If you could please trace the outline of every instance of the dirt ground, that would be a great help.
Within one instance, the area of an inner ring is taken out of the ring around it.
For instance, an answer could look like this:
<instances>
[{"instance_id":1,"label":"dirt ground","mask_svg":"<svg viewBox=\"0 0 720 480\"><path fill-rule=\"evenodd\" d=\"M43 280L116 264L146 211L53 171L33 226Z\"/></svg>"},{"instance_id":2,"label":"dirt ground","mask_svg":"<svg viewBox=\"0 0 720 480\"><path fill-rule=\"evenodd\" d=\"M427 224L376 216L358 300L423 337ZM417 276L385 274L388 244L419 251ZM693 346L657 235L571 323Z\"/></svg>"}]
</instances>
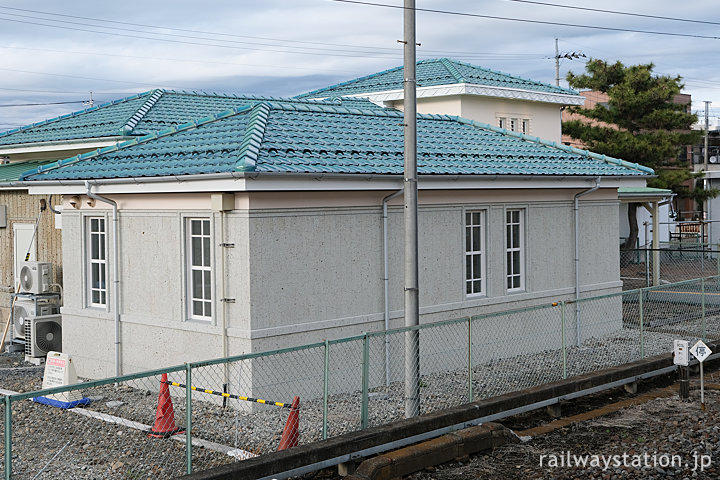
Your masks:
<instances>
[{"instance_id":1,"label":"dirt ground","mask_svg":"<svg viewBox=\"0 0 720 480\"><path fill-rule=\"evenodd\" d=\"M605 480L624 479L696 478L709 479L720 478L720 384L720 373L714 372L706 375L705 410L701 410L699 385L695 374L689 401L681 400L677 394L664 389L651 390L648 401L639 405L621 409L614 413L562 427L552 432L524 439L521 443L508 445L465 459L438 466L409 476L408 480L518 479L601 479ZM531 416L523 420L509 420L507 426L525 428L533 420ZM525 432L515 429L521 435Z\"/></svg>"}]
</instances>

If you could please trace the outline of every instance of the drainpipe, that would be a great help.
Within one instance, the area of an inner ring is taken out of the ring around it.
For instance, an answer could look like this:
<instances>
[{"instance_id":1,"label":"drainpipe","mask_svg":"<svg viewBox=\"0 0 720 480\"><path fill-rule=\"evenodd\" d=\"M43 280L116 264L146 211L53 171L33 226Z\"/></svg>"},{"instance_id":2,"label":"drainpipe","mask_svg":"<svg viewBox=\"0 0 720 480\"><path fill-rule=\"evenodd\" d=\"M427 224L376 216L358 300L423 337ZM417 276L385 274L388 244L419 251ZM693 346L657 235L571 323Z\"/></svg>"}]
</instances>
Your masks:
<instances>
[{"instance_id":1,"label":"drainpipe","mask_svg":"<svg viewBox=\"0 0 720 480\"><path fill-rule=\"evenodd\" d=\"M119 376L123 373L120 361L120 324L119 301L119 261L118 238L119 236L117 203L111 199L92 193L89 181L85 181L86 195L90 198L103 202L112 206L113 210L113 296L114 321L115 337L114 341L115 363L115 376Z\"/></svg>"},{"instance_id":2,"label":"drainpipe","mask_svg":"<svg viewBox=\"0 0 720 480\"><path fill-rule=\"evenodd\" d=\"M579 198L595 191L599 189L600 181L600 177L596 177L594 186L587 190L580 192L574 196L574 246L575 256L574 260L575 272L575 308L576 330L576 344L579 346L581 342L580 319L580 304L579 306L580 290L579 267L580 266L579 249Z\"/></svg>"},{"instance_id":3,"label":"drainpipe","mask_svg":"<svg viewBox=\"0 0 720 480\"><path fill-rule=\"evenodd\" d=\"M383 210L383 250L384 272L383 276L384 288L384 326L386 331L389 330L390 307L389 306L389 270L388 259L389 255L388 250L388 215L387 206L389 201L403 193L403 190L401 189L383 198L382 206ZM385 350L386 386L390 385L390 369L389 360L390 356L389 351L390 347L389 342L389 338L386 334L385 339Z\"/></svg>"}]
</instances>

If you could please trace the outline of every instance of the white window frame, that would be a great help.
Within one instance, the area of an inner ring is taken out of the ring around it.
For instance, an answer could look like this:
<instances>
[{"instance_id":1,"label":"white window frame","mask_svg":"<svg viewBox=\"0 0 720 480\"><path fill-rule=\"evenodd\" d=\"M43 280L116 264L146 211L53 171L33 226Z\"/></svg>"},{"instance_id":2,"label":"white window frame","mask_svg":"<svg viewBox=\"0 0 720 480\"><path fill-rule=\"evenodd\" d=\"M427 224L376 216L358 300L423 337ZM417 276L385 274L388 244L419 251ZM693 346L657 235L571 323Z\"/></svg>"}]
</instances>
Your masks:
<instances>
[{"instance_id":1,"label":"white window frame","mask_svg":"<svg viewBox=\"0 0 720 480\"><path fill-rule=\"evenodd\" d=\"M528 135L530 134L530 119L521 119L521 133Z\"/></svg>"},{"instance_id":2,"label":"white window frame","mask_svg":"<svg viewBox=\"0 0 720 480\"><path fill-rule=\"evenodd\" d=\"M214 319L214 300L213 296L214 286L212 221L210 217L194 216L184 217L185 258L186 302L187 319L192 320L210 322ZM202 278L202 286L197 297L196 282L196 277L199 273ZM199 259L195 256L197 252L193 247L194 240L200 241L201 245ZM193 227L197 223L200 227L200 233L194 232ZM202 312L198 314L197 307L201 307Z\"/></svg>"},{"instance_id":3,"label":"white window frame","mask_svg":"<svg viewBox=\"0 0 720 480\"><path fill-rule=\"evenodd\" d=\"M486 221L487 215L485 209L468 209L464 211L464 227L463 232L465 257L464 260L464 288L466 297L473 297L486 295L486 285L487 281L486 270ZM477 284L479 281L479 289Z\"/></svg>"},{"instance_id":4,"label":"white window frame","mask_svg":"<svg viewBox=\"0 0 720 480\"><path fill-rule=\"evenodd\" d=\"M519 123L517 118L510 118L509 125L509 129L514 132L517 131L518 127L518 123Z\"/></svg>"},{"instance_id":5,"label":"white window frame","mask_svg":"<svg viewBox=\"0 0 720 480\"><path fill-rule=\"evenodd\" d=\"M507 127L507 118L505 117L499 117L498 120L498 124L499 128L504 129Z\"/></svg>"},{"instance_id":6,"label":"white window frame","mask_svg":"<svg viewBox=\"0 0 720 480\"><path fill-rule=\"evenodd\" d=\"M525 265L526 247L525 230L526 232L526 208L507 208L505 211L505 286L507 292L525 291L526 269ZM511 229L517 229L517 234L516 236L511 233ZM517 220L509 217L517 213ZM512 240L517 239L517 244Z\"/></svg>"},{"instance_id":7,"label":"white window frame","mask_svg":"<svg viewBox=\"0 0 720 480\"><path fill-rule=\"evenodd\" d=\"M86 216L84 219L85 235L85 267L86 305L90 307L107 309L109 304L108 275L109 264L108 263L108 224L106 216ZM97 252L93 249L94 240L97 239ZM95 272L97 272L98 282L95 282Z\"/></svg>"}]
</instances>

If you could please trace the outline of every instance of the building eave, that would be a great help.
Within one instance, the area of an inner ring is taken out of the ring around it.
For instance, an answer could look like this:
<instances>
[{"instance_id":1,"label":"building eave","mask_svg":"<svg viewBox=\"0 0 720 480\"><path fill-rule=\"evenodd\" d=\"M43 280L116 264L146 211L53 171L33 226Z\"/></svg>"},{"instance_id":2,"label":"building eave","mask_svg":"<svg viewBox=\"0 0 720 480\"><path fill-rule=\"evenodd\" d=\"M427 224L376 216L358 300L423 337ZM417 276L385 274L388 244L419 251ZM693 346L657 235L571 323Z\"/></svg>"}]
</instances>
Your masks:
<instances>
[{"instance_id":1,"label":"building eave","mask_svg":"<svg viewBox=\"0 0 720 480\"><path fill-rule=\"evenodd\" d=\"M580 106L584 104L585 98L579 95L566 94L495 86L491 86L464 83L423 87L417 87L417 99L459 95L468 95L501 98L564 105L576 105ZM347 97L367 98L380 105L386 102L403 100L403 90L386 91L343 95Z\"/></svg>"},{"instance_id":2,"label":"building eave","mask_svg":"<svg viewBox=\"0 0 720 480\"><path fill-rule=\"evenodd\" d=\"M89 180L97 194L205 192L232 191L236 192L271 191L336 191L399 190L403 184L403 175L355 174L302 174L236 172L230 173L197 175ZM570 189L585 188L597 175L489 175L420 175L418 185L419 190L492 189L541 189L564 188ZM85 191L84 180L45 180L39 181L16 182L16 186L24 186L32 194L81 194ZM644 186L648 176L612 176L602 177L603 188L635 187Z\"/></svg>"}]
</instances>

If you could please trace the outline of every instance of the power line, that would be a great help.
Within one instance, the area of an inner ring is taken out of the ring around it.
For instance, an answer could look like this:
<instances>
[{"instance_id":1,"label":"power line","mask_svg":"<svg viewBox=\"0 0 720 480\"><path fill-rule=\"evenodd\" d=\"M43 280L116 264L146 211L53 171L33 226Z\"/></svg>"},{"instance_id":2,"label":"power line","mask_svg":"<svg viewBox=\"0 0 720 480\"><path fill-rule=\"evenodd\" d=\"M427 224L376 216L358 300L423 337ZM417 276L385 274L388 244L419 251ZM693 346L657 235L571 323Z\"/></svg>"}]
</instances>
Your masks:
<instances>
[{"instance_id":1,"label":"power line","mask_svg":"<svg viewBox=\"0 0 720 480\"><path fill-rule=\"evenodd\" d=\"M693 23L715 25L720 25L720 22L716 22L675 17L658 16L654 15L634 13L609 10L575 6L558 4L531 0L506 0L513 2L532 4L578 10L612 14L638 17L656 19L675 21Z\"/></svg>"},{"instance_id":2,"label":"power line","mask_svg":"<svg viewBox=\"0 0 720 480\"><path fill-rule=\"evenodd\" d=\"M519 22L524 23L538 24L579 28L623 32L682 37L708 39L719 40L720 36L712 36L667 32L640 30L612 27L608 27L588 25L525 19L506 17L459 12L435 9L421 8L415 8L416 11L479 18ZM391 5L366 1L356 0L329 0L336 2L388 8L397 9L403 9L406 7L395 5Z\"/></svg>"},{"instance_id":3,"label":"power line","mask_svg":"<svg viewBox=\"0 0 720 480\"><path fill-rule=\"evenodd\" d=\"M17 107L40 106L59 105L66 104L70 104L83 103L86 101L81 100L79 101L71 101L55 102L37 103L15 104L0 104L0 108L5 107Z\"/></svg>"},{"instance_id":4,"label":"power line","mask_svg":"<svg viewBox=\"0 0 720 480\"><path fill-rule=\"evenodd\" d=\"M356 56L360 54L366 57L374 56L378 58L395 57L400 58L401 54L396 48L363 46L342 44L328 44L320 42L311 42L276 39L267 39L267 41L337 47L347 47L351 49L322 48L291 45L278 45L267 43L211 38L163 32L154 32L132 28L114 27L102 25L88 25L92 27L152 35L152 37L142 37L135 35L128 35L111 31L101 31L88 29L86 23L52 19L4 12L3 15L34 20L55 22L61 25L41 23L37 21L19 20L15 18L0 17L0 20L48 27L118 36L206 46L230 48L241 48L233 45L242 45L268 47L273 48L259 48L255 50L285 53L294 53L314 55ZM212 32L137 24L84 17L43 12L33 10L19 9L0 6L0 9L5 9L25 11L46 15L84 19L99 22L136 26L147 28L159 29L235 38L253 38L260 39L264 37L254 37ZM464 55L481 58L487 55L518 56L531 56L535 54L486 54L475 52L443 51L438 50L426 50L425 54L458 55ZM183 40L174 40L162 37L169 37L220 43L206 43ZM76 25L72 27L62 24ZM284 50L274 50L280 47Z\"/></svg>"}]
</instances>

